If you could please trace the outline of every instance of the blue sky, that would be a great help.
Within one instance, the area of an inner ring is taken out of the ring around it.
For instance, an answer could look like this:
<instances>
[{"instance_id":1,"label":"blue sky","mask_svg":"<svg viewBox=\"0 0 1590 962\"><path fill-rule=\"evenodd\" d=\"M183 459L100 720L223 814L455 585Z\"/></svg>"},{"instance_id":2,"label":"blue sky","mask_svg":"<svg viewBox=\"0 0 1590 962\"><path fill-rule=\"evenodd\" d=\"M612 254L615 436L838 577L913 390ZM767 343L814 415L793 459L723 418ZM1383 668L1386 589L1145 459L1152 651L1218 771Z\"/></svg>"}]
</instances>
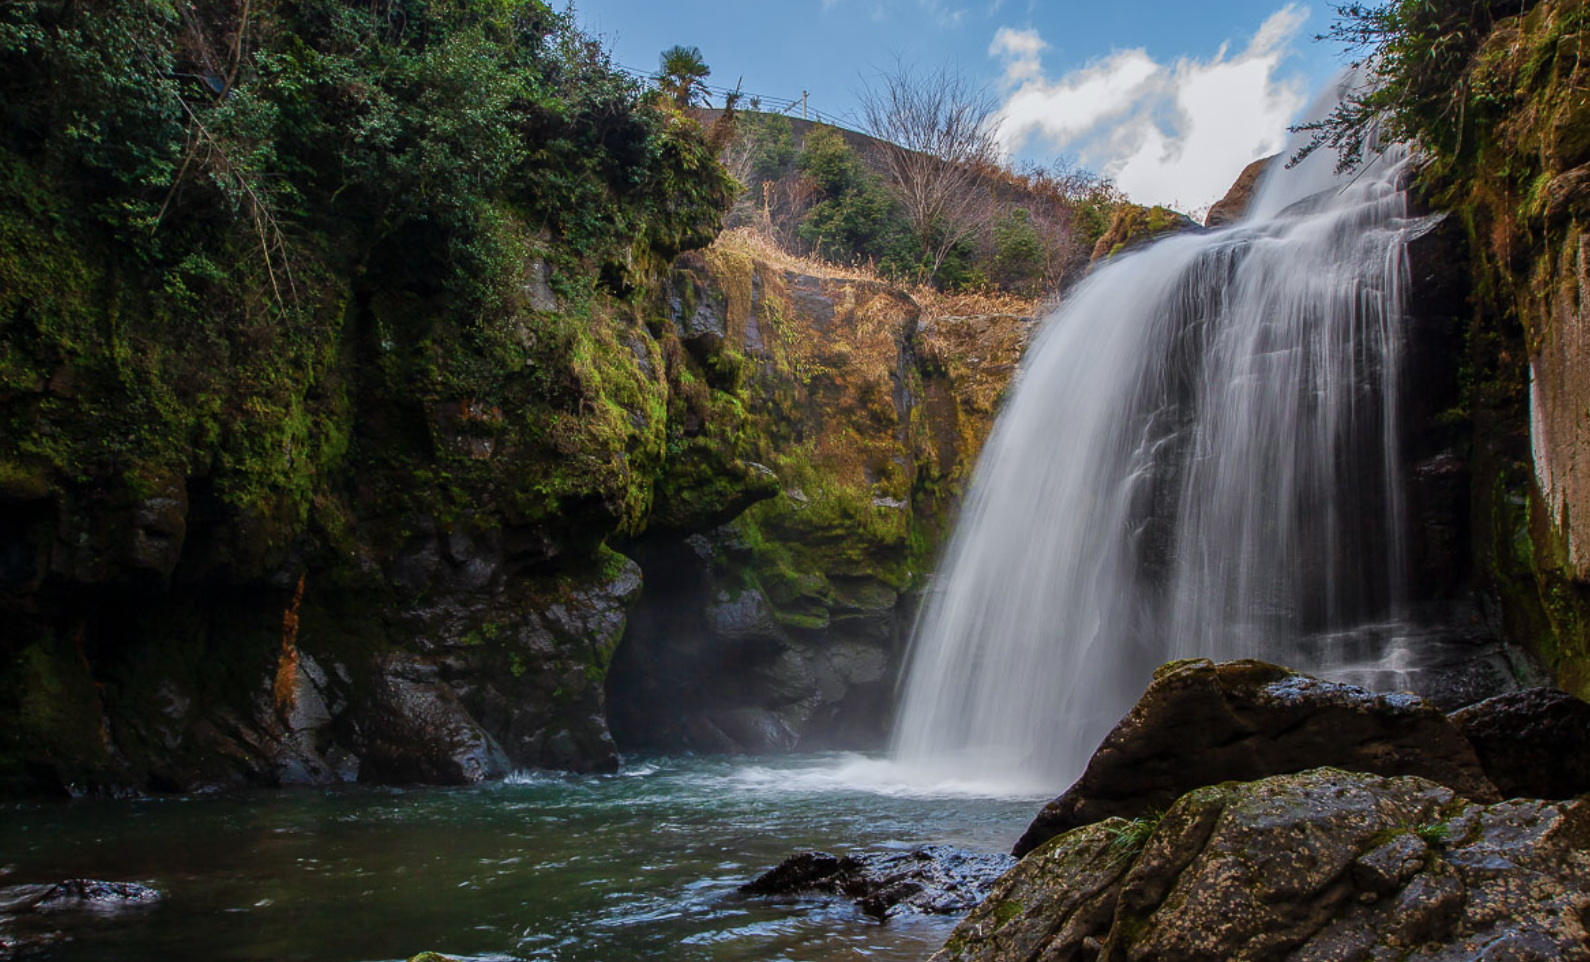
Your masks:
<instances>
[{"instance_id":1,"label":"blue sky","mask_svg":"<svg viewBox=\"0 0 1590 962\"><path fill-rule=\"evenodd\" d=\"M578 0L575 11L584 27L604 40L620 65L654 72L660 50L675 44L699 47L712 70L711 84L789 100L808 90L811 108L841 119L854 114L856 89L897 57L926 66L949 62L993 91L1003 104L1001 138L1013 157L1045 163L1062 156L1113 177L1136 200L1199 210L1218 198L1246 162L1279 150L1286 130L1342 64L1341 52L1311 39L1329 25L1330 4L1259 0L1226 0L1212 4L1143 0L788 0L782 3L711 0Z\"/></svg>"}]
</instances>

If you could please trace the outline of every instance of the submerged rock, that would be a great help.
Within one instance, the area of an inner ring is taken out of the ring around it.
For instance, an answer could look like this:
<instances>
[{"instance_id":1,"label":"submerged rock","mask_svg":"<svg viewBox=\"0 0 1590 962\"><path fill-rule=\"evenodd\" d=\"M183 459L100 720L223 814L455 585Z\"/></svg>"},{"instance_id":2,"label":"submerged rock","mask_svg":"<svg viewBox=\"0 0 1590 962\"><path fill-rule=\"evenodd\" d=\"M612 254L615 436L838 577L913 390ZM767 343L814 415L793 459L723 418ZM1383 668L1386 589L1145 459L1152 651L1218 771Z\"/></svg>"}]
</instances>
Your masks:
<instances>
[{"instance_id":1,"label":"submerged rock","mask_svg":"<svg viewBox=\"0 0 1590 962\"><path fill-rule=\"evenodd\" d=\"M158 890L139 883L81 879L71 879L53 884L26 884L0 887L0 920L30 912L77 911L110 912L122 909L152 905L163 897Z\"/></svg>"},{"instance_id":2,"label":"submerged rock","mask_svg":"<svg viewBox=\"0 0 1590 962\"><path fill-rule=\"evenodd\" d=\"M958 928L933 962L1023 962L1027 960L1317 962L1328 960L1590 960L1590 801L1471 803L1433 781L1412 777L1390 778L1326 768L1248 783L1204 787L1186 794L1157 821L1107 820L1068 832L1037 849L1000 880L989 896Z\"/></svg>"},{"instance_id":3,"label":"submerged rock","mask_svg":"<svg viewBox=\"0 0 1590 962\"><path fill-rule=\"evenodd\" d=\"M1077 783L1043 809L1013 849L1022 857L1056 835L1111 817L1135 818L1165 806L1192 789L1231 780L1243 781L1326 766L1386 775L1420 775L1480 802L1500 798L1468 742L1437 708L1409 693L1376 694L1353 686L1325 681L1252 659L1221 663L1195 658L1162 666L1133 710L1108 734Z\"/></svg>"},{"instance_id":4,"label":"submerged rock","mask_svg":"<svg viewBox=\"0 0 1590 962\"><path fill-rule=\"evenodd\" d=\"M1012 858L1000 854L971 852L946 846L926 846L902 853L835 856L824 852L801 852L739 889L743 895L769 897L817 894L841 895L853 901L864 913L881 920L897 912L924 914L953 914L967 911L981 900L999 876L1012 865Z\"/></svg>"},{"instance_id":5,"label":"submerged rock","mask_svg":"<svg viewBox=\"0 0 1590 962\"><path fill-rule=\"evenodd\" d=\"M92 925L111 920L125 912L147 909L157 904L163 897L158 890L139 883L81 879L72 879L53 884L25 884L0 886L0 959L29 956L54 944L70 940L70 926L81 923Z\"/></svg>"},{"instance_id":6,"label":"submerged rock","mask_svg":"<svg viewBox=\"0 0 1590 962\"><path fill-rule=\"evenodd\" d=\"M842 891L850 878L863 875L864 869L861 863L850 856L840 857L824 852L810 851L791 856L775 867L739 889L742 894L760 896L799 894L811 891Z\"/></svg>"},{"instance_id":7,"label":"submerged rock","mask_svg":"<svg viewBox=\"0 0 1590 962\"><path fill-rule=\"evenodd\" d=\"M1590 792L1590 705L1566 692L1549 688L1533 688L1494 697L1451 714L1450 719L1473 745L1488 777L1505 796L1560 799Z\"/></svg>"},{"instance_id":8,"label":"submerged rock","mask_svg":"<svg viewBox=\"0 0 1590 962\"><path fill-rule=\"evenodd\" d=\"M40 911L75 910L111 911L128 907L150 905L162 897L156 889L138 883L105 881L86 879L71 879L50 886L32 906Z\"/></svg>"}]
</instances>

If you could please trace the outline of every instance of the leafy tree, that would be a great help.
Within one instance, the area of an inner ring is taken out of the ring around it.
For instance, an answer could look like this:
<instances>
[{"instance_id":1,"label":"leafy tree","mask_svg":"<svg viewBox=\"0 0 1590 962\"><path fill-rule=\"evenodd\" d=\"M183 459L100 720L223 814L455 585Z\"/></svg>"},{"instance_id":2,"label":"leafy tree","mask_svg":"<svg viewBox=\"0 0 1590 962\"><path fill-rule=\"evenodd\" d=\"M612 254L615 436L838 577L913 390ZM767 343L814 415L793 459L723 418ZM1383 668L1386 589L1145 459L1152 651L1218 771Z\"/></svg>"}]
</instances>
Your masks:
<instances>
[{"instance_id":1,"label":"leafy tree","mask_svg":"<svg viewBox=\"0 0 1590 962\"><path fill-rule=\"evenodd\" d=\"M764 114L759 116L750 130L753 146L751 158L751 174L760 181L770 181L778 179L787 173L796 156L791 123L786 116L775 114Z\"/></svg>"},{"instance_id":2,"label":"leafy tree","mask_svg":"<svg viewBox=\"0 0 1590 962\"><path fill-rule=\"evenodd\" d=\"M503 373L527 371L548 397L568 392L566 341L546 330L527 293L524 265L533 256L559 256L561 273L624 292L662 257L710 242L734 189L697 122L662 109L565 15L538 0L244 3L227 0L21 0L0 5L0 270L0 386L39 383L64 366L97 377L44 433L57 439L48 451L16 451L18 440L36 436L31 394L0 391L0 470L47 457L55 470L88 477L92 467L205 462L217 491L240 502L285 485L302 506L315 473L305 469L314 406L338 404L332 377L346 319L374 298L408 297L426 306L409 329L367 318L377 355L420 389L491 398L521 383ZM348 438L326 429L326 450L343 450ZM22 280L55 275L59 292ZM113 323L94 312L121 311Z\"/></svg>"},{"instance_id":3,"label":"leafy tree","mask_svg":"<svg viewBox=\"0 0 1590 962\"><path fill-rule=\"evenodd\" d=\"M815 187L823 198L811 207L799 225L798 237L821 256L840 261L852 261L864 258L899 266L903 223L898 207L835 128L820 125L809 132L795 166Z\"/></svg>"},{"instance_id":4,"label":"leafy tree","mask_svg":"<svg viewBox=\"0 0 1590 962\"><path fill-rule=\"evenodd\" d=\"M840 131L836 128L816 125L807 135L797 162L797 169L812 180L820 190L832 197L859 189L868 173L854 151L846 144Z\"/></svg>"},{"instance_id":5,"label":"leafy tree","mask_svg":"<svg viewBox=\"0 0 1590 962\"><path fill-rule=\"evenodd\" d=\"M979 290L989 286L991 280L987 272L990 262L981 250L976 238L968 237L958 243L947 252L939 268L936 280L941 289L949 291Z\"/></svg>"}]
</instances>

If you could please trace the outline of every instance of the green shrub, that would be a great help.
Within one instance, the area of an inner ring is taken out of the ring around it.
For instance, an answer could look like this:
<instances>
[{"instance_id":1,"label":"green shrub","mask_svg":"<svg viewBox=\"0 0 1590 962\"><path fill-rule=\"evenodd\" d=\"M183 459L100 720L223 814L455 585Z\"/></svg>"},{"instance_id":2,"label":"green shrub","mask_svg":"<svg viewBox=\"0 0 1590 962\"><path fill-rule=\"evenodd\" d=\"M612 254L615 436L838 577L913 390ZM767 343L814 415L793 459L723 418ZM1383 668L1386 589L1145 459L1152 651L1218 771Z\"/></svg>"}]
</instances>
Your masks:
<instances>
[{"instance_id":1,"label":"green shrub","mask_svg":"<svg viewBox=\"0 0 1590 962\"><path fill-rule=\"evenodd\" d=\"M868 260L886 265L897 261L905 240L906 228L901 209L880 183L877 175L867 168L834 127L818 126L808 133L796 166L820 191L821 199L805 214L796 231L803 243L822 257L841 262Z\"/></svg>"},{"instance_id":2,"label":"green shrub","mask_svg":"<svg viewBox=\"0 0 1590 962\"><path fill-rule=\"evenodd\" d=\"M793 139L792 126L788 118L777 114L755 114L746 124L746 135L752 139L753 146L751 155L752 173L756 182L779 180L789 172L797 156Z\"/></svg>"},{"instance_id":3,"label":"green shrub","mask_svg":"<svg viewBox=\"0 0 1590 962\"><path fill-rule=\"evenodd\" d=\"M1164 817L1164 811L1155 809L1141 817L1117 826L1112 826L1108 831L1110 838L1108 845L1112 863L1135 859L1158 828Z\"/></svg>"},{"instance_id":4,"label":"green shrub","mask_svg":"<svg viewBox=\"0 0 1590 962\"><path fill-rule=\"evenodd\" d=\"M1005 287L1028 290L1043 279L1045 255L1043 243L1034 225L1029 210L1017 207L1011 209L996 222L993 231L994 251L990 274L995 282Z\"/></svg>"}]
</instances>

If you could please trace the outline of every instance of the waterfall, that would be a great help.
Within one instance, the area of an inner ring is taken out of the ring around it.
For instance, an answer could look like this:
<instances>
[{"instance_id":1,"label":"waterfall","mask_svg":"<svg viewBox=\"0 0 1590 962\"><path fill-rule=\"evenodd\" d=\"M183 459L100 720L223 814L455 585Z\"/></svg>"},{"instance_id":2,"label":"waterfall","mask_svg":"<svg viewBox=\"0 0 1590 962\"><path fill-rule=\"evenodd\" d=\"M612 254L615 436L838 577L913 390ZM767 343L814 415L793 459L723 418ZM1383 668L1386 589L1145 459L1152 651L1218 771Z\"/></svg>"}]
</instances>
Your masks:
<instances>
[{"instance_id":1,"label":"waterfall","mask_svg":"<svg viewBox=\"0 0 1590 962\"><path fill-rule=\"evenodd\" d=\"M1163 662L1183 657L1256 657L1327 673L1361 654L1342 648L1357 625L1394 623L1402 598L1404 559L1395 385L1403 333L1407 241L1420 230L1401 189L1406 157L1380 153L1357 175L1337 175L1324 152L1267 178L1246 221L1227 230L1168 238L1099 268L1043 323L978 464L959 524L914 636L892 747L898 764L930 774L1065 786Z\"/></svg>"}]
</instances>

